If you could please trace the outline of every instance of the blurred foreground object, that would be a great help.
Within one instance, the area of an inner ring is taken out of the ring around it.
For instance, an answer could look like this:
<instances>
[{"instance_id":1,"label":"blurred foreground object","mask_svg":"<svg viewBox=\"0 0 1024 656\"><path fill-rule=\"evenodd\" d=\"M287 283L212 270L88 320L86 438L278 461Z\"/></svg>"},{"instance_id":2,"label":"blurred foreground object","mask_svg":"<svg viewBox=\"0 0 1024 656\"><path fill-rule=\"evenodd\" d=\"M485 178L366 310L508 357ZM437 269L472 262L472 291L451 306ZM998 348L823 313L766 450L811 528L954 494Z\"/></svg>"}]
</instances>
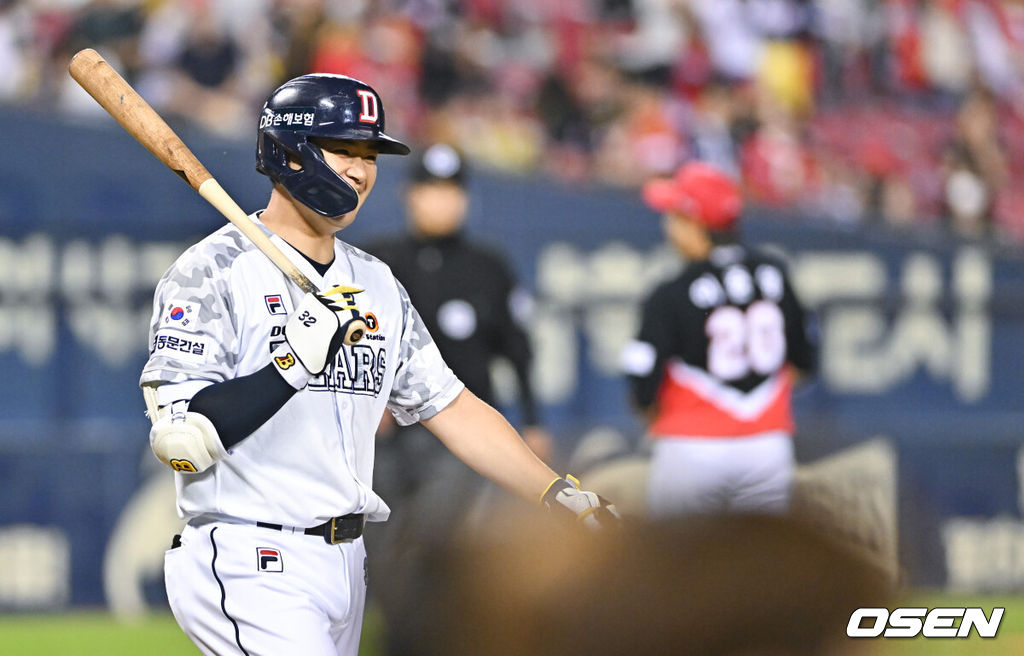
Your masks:
<instances>
[{"instance_id":1,"label":"blurred foreground object","mask_svg":"<svg viewBox=\"0 0 1024 656\"><path fill-rule=\"evenodd\" d=\"M796 471L791 514L813 525L824 533L844 542L849 548L858 552L888 574L893 581L901 580L903 573L900 569L898 546L898 492L896 451L888 440L878 437L812 462L801 464Z\"/></svg>"},{"instance_id":2,"label":"blurred foreground object","mask_svg":"<svg viewBox=\"0 0 1024 656\"><path fill-rule=\"evenodd\" d=\"M804 523L780 517L731 515L638 522L619 534L560 531L546 525L497 526L490 538L480 537L440 550L429 573L439 597L428 610L438 634L425 636L422 645L432 645L432 653L456 656L472 654L552 656L573 653L595 656L627 654L836 654L852 610L862 606L884 606L891 592L886 576L853 552Z\"/></svg>"}]
</instances>

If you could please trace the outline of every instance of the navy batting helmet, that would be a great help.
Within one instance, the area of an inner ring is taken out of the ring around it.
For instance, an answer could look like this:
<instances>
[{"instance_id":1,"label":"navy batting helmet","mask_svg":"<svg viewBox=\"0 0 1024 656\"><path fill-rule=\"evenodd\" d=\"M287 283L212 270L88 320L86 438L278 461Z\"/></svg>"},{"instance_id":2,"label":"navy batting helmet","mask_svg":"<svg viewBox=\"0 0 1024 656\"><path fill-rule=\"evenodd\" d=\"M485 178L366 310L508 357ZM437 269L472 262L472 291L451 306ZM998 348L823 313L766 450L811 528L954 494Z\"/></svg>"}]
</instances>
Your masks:
<instances>
[{"instance_id":1,"label":"navy batting helmet","mask_svg":"<svg viewBox=\"0 0 1024 656\"><path fill-rule=\"evenodd\" d=\"M352 211L358 205L358 196L354 189L326 163L321 148L313 141L318 138L370 141L380 153L406 155L410 152L408 146L386 134L384 109L379 96L369 85L348 76L329 74L309 74L290 80L272 93L265 104L259 121L257 151L257 170L283 186L297 200L323 216L336 217ZM289 166L289 156L301 166L297 171Z\"/></svg>"}]
</instances>

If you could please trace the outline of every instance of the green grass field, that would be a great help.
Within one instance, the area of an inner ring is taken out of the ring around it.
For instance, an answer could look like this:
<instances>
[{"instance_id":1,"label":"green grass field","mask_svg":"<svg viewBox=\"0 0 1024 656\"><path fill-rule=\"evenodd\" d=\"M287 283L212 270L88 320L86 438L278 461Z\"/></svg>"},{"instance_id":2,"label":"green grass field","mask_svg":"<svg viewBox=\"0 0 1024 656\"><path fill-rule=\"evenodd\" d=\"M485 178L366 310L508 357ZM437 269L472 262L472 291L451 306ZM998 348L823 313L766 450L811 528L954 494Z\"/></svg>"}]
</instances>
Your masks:
<instances>
[{"instance_id":1,"label":"green grass field","mask_svg":"<svg viewBox=\"0 0 1024 656\"><path fill-rule=\"evenodd\" d=\"M140 622L131 624L117 623L104 612L81 612L55 615L0 615L0 652L6 656L191 656L199 653L181 633L170 614L155 614ZM978 596L970 597L930 594L915 597L902 603L907 606L978 606L990 612L993 607L1005 607L1006 611L996 639L987 640L973 636L968 639L892 639L865 641L861 643L865 656L998 656L1024 653L1024 596ZM382 629L378 616L371 611L367 616L360 656L380 656L377 646ZM837 632L844 632L846 627L837 627Z\"/></svg>"},{"instance_id":2,"label":"green grass field","mask_svg":"<svg viewBox=\"0 0 1024 656\"><path fill-rule=\"evenodd\" d=\"M136 623L118 623L103 611L48 615L0 615L0 654L7 656L194 656L200 653L180 630L170 613L152 615ZM359 656L378 656L377 644L380 627L376 614L368 613Z\"/></svg>"}]
</instances>

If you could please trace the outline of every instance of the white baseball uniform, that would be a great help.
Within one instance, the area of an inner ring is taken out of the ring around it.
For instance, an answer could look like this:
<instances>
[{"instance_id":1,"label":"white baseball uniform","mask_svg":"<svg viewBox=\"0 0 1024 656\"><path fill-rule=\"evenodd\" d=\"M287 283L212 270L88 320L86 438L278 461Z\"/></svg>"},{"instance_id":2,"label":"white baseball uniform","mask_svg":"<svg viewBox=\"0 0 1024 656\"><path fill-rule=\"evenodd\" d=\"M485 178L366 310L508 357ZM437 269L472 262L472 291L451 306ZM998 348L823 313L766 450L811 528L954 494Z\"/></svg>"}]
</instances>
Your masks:
<instances>
[{"instance_id":1,"label":"white baseball uniform","mask_svg":"<svg viewBox=\"0 0 1024 656\"><path fill-rule=\"evenodd\" d=\"M384 521L391 511L372 488L375 431L386 408L404 425L432 417L454 399L464 387L445 364L406 293L385 263L339 240L335 244L335 261L322 277L299 252L264 228L289 259L322 291L340 284L364 289L354 296L371 329L357 345L343 347L327 370L294 395L263 426L229 450L226 457L201 474L175 473L179 514L189 521L178 548L169 550L164 563L168 598L178 621L203 652L214 654L357 654L365 594L365 553L361 537L334 544L302 532L338 516L361 512L370 521ZM161 279L156 291L151 332L151 354L141 377L141 385L156 385L160 406L191 397L207 385L251 374L270 364L272 350L283 341L282 326L304 294L236 229L229 224L186 251ZM281 525L281 530L257 526L257 522Z\"/></svg>"}]
</instances>

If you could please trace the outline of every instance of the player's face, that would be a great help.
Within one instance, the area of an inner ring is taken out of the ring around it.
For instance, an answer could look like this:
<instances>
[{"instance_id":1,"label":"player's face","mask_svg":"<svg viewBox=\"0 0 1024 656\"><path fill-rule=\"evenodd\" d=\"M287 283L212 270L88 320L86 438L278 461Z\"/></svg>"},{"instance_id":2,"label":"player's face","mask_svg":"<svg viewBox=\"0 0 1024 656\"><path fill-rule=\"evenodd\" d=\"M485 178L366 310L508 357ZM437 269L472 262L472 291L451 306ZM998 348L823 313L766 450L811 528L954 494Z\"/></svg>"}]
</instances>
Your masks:
<instances>
[{"instance_id":1,"label":"player's face","mask_svg":"<svg viewBox=\"0 0 1024 656\"><path fill-rule=\"evenodd\" d=\"M406 192L406 202L409 221L414 232L425 237L438 237L450 234L461 228L465 220L468 204L467 194L458 184L446 181L414 184Z\"/></svg>"},{"instance_id":2,"label":"player's face","mask_svg":"<svg viewBox=\"0 0 1024 656\"><path fill-rule=\"evenodd\" d=\"M677 251L690 260L696 260L705 259L711 251L712 243L705 227L694 218L682 213L670 212L663 215L662 220L662 225L665 236Z\"/></svg>"},{"instance_id":3,"label":"player's face","mask_svg":"<svg viewBox=\"0 0 1024 656\"><path fill-rule=\"evenodd\" d=\"M358 195L358 203L356 208L350 212L339 217L325 218L301 205L300 210L308 223L319 231L333 233L346 227L354 222L359 210L369 195L377 179L377 148L371 142L352 140L318 139L317 144L322 150L325 162L354 188Z\"/></svg>"}]
</instances>

